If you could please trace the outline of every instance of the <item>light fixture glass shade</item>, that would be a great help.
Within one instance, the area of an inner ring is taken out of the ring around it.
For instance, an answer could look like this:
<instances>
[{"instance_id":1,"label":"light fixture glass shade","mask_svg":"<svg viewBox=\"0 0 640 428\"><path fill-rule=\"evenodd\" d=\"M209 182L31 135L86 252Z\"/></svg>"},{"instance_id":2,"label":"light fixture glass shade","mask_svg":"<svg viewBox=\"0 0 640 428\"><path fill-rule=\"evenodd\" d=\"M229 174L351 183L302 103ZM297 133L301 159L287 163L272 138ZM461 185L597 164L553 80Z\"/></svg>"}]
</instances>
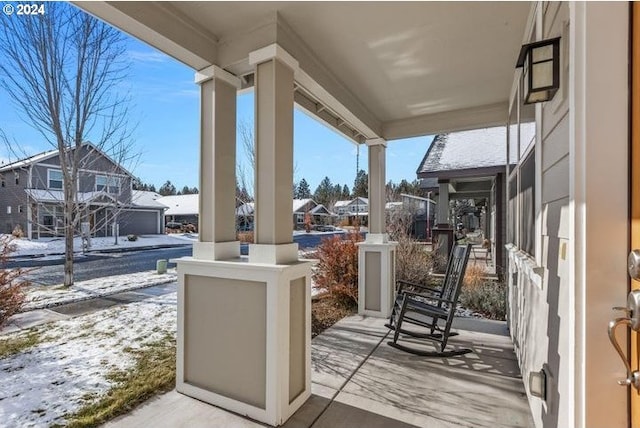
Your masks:
<instances>
[{"instance_id":1,"label":"light fixture glass shade","mask_svg":"<svg viewBox=\"0 0 640 428\"><path fill-rule=\"evenodd\" d=\"M547 88L553 85L553 65L552 61L544 61L546 62L536 63L532 64L531 74L532 80L531 89L536 90L542 88Z\"/></svg>"}]
</instances>

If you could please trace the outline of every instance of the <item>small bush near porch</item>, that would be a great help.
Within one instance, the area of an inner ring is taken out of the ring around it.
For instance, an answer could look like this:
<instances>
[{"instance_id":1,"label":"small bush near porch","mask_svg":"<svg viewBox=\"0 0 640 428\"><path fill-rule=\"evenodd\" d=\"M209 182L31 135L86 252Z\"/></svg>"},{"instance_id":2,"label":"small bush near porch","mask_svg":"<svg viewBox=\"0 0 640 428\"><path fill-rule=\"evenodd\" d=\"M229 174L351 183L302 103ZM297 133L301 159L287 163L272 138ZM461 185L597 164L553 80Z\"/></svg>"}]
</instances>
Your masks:
<instances>
[{"instance_id":1,"label":"small bush near porch","mask_svg":"<svg viewBox=\"0 0 640 428\"><path fill-rule=\"evenodd\" d=\"M315 287L319 292L312 300L312 336L315 336L344 317L355 313L357 309L358 295L358 248L356 244L362 240L362 236L358 233L352 232L345 237L335 236L323 240L313 257L318 258L318 263L315 267L313 277Z\"/></svg>"},{"instance_id":2,"label":"small bush near porch","mask_svg":"<svg viewBox=\"0 0 640 428\"><path fill-rule=\"evenodd\" d=\"M467 269L460 298L460 304L466 308L480 314L484 317L497 320L505 320L507 307L506 304L506 286L504 282L497 281L488 277L484 268L479 265L469 265Z\"/></svg>"}]
</instances>

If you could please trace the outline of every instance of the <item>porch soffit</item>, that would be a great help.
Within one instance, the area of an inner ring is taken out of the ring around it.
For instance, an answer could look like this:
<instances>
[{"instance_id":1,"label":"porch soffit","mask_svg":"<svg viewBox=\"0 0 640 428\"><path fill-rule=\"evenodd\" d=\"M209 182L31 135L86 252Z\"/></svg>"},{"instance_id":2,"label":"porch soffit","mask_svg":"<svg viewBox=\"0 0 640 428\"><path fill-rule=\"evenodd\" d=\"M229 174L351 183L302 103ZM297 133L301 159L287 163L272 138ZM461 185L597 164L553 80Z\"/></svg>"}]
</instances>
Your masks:
<instances>
[{"instance_id":1,"label":"porch soffit","mask_svg":"<svg viewBox=\"0 0 640 428\"><path fill-rule=\"evenodd\" d=\"M388 140L442 132L491 126L506 123L508 100L514 74L514 67L531 5L527 2L74 2L78 6L116 26L197 70L213 63L239 76L251 72L246 60L249 52L273 43L278 43L299 61L303 74L295 78L317 106L301 105L310 113L325 121L351 139L359 132L366 138L382 137ZM331 113L331 121L314 110L322 110L317 105L323 106ZM349 126L336 126L336 116Z\"/></svg>"}]
</instances>

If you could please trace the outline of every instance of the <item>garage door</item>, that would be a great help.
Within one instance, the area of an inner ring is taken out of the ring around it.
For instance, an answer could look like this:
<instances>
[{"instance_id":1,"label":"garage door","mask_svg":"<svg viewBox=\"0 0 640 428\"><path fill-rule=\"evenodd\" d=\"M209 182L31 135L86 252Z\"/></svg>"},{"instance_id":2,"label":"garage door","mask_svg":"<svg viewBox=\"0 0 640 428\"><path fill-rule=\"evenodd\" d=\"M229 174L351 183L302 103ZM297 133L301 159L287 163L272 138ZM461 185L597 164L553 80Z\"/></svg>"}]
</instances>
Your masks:
<instances>
[{"instance_id":1,"label":"garage door","mask_svg":"<svg viewBox=\"0 0 640 428\"><path fill-rule=\"evenodd\" d=\"M138 235L147 234L156 234L160 233L158 229L158 211L124 211L119 214L120 235L134 234Z\"/></svg>"}]
</instances>

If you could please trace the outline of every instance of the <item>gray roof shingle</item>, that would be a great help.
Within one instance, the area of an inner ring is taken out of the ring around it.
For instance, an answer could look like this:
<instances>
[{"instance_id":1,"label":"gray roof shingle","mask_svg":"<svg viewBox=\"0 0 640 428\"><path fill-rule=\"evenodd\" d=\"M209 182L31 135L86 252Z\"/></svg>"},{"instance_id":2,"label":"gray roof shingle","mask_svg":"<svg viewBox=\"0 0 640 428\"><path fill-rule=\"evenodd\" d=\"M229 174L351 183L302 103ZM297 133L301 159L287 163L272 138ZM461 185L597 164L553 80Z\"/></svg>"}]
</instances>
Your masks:
<instances>
[{"instance_id":1,"label":"gray roof shingle","mask_svg":"<svg viewBox=\"0 0 640 428\"><path fill-rule=\"evenodd\" d=\"M436 136L417 170L417 174L434 173L445 171L449 172L453 171L493 167L506 166L506 127L494 127L481 129L444 134L440 134Z\"/></svg>"}]
</instances>

